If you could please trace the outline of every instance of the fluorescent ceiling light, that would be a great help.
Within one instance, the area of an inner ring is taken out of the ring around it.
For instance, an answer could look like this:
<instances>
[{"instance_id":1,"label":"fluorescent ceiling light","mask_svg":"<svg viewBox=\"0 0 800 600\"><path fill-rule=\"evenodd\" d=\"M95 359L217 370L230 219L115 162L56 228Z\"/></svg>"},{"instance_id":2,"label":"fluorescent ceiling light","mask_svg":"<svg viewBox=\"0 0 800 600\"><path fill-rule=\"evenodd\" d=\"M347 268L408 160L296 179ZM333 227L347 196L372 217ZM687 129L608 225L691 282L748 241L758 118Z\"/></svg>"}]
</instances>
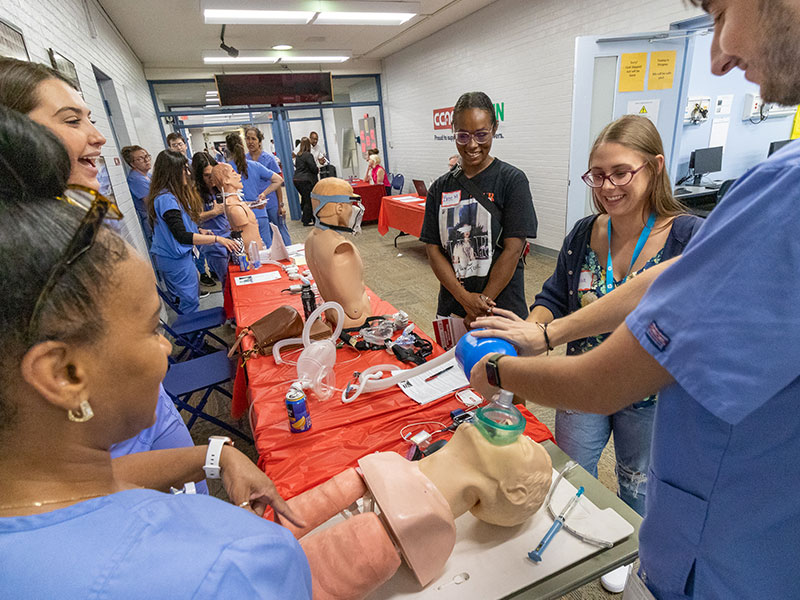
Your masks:
<instances>
[{"instance_id":1,"label":"fluorescent ceiling light","mask_svg":"<svg viewBox=\"0 0 800 600\"><path fill-rule=\"evenodd\" d=\"M363 12L320 12L313 23L324 25L400 25L414 17L416 13Z\"/></svg>"},{"instance_id":2,"label":"fluorescent ceiling light","mask_svg":"<svg viewBox=\"0 0 800 600\"><path fill-rule=\"evenodd\" d=\"M273 56L262 56L244 55L246 56L241 55L235 58L234 57L218 55L206 55L202 58L205 64L273 64L277 62L277 57Z\"/></svg>"},{"instance_id":3,"label":"fluorescent ceiling light","mask_svg":"<svg viewBox=\"0 0 800 600\"><path fill-rule=\"evenodd\" d=\"M216 9L205 8L204 13L205 24L307 24L314 17L315 12L311 11L273 10Z\"/></svg>"},{"instance_id":4,"label":"fluorescent ceiling light","mask_svg":"<svg viewBox=\"0 0 800 600\"><path fill-rule=\"evenodd\" d=\"M208 91L206 92L206 96L207 98L214 97L218 97L218 91Z\"/></svg>"},{"instance_id":5,"label":"fluorescent ceiling light","mask_svg":"<svg viewBox=\"0 0 800 600\"><path fill-rule=\"evenodd\" d=\"M288 50L292 50L293 46L292 45L284 44L279 44L272 47L273 50L282 51Z\"/></svg>"},{"instance_id":6,"label":"fluorescent ceiling light","mask_svg":"<svg viewBox=\"0 0 800 600\"><path fill-rule=\"evenodd\" d=\"M349 60L350 56L335 56L280 56L280 63L340 63Z\"/></svg>"}]
</instances>

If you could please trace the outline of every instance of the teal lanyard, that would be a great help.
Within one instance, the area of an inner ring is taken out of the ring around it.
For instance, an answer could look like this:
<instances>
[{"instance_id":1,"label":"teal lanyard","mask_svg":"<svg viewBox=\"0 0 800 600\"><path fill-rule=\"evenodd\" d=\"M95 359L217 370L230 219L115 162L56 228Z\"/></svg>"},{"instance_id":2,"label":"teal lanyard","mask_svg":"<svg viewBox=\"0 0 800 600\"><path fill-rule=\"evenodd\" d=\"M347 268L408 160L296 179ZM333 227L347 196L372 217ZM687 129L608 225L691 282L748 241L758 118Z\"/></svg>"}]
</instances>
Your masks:
<instances>
[{"instance_id":1,"label":"teal lanyard","mask_svg":"<svg viewBox=\"0 0 800 600\"><path fill-rule=\"evenodd\" d=\"M646 223L641 232L634 250L629 271L630 273L644 246L649 236L655 222L656 217L655 213L651 213ZM611 252L611 245L612 229L611 218L609 215L608 224L608 248L606 274L606 293L613 291L615 286L614 280L612 259Z\"/></svg>"}]
</instances>

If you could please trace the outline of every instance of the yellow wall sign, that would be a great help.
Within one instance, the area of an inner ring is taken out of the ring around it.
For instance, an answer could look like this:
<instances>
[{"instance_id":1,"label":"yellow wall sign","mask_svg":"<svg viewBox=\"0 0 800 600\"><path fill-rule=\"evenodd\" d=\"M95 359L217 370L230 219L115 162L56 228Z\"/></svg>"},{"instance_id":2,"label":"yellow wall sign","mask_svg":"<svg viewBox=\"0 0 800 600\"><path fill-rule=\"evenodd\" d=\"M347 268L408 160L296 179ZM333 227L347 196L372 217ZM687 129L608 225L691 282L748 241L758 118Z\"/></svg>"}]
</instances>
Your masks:
<instances>
[{"instance_id":1,"label":"yellow wall sign","mask_svg":"<svg viewBox=\"0 0 800 600\"><path fill-rule=\"evenodd\" d=\"M676 57L676 51L655 51L651 53L648 86L648 90L656 90L671 89L673 85Z\"/></svg>"},{"instance_id":2,"label":"yellow wall sign","mask_svg":"<svg viewBox=\"0 0 800 600\"><path fill-rule=\"evenodd\" d=\"M641 53L629 53L621 55L621 60L619 82L619 92L633 92L644 91L645 77L645 72L647 61L647 52Z\"/></svg>"}]
</instances>

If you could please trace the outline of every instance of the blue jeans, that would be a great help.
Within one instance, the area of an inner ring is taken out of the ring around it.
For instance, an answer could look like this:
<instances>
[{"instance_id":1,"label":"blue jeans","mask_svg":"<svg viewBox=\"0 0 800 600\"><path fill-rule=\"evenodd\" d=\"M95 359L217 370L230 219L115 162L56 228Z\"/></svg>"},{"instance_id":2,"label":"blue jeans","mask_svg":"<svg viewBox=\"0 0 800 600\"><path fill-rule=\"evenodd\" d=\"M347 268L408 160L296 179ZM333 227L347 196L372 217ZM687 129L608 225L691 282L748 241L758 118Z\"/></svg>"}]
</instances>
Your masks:
<instances>
[{"instance_id":1,"label":"blue jeans","mask_svg":"<svg viewBox=\"0 0 800 600\"><path fill-rule=\"evenodd\" d=\"M647 475L650 463L650 454L653 425L656 409L656 400L646 399L608 416L561 410L556 412L555 435L558 446L592 475L597 478L597 462L613 431L616 457L616 470L619 486L619 497L639 514L644 517Z\"/></svg>"}]
</instances>

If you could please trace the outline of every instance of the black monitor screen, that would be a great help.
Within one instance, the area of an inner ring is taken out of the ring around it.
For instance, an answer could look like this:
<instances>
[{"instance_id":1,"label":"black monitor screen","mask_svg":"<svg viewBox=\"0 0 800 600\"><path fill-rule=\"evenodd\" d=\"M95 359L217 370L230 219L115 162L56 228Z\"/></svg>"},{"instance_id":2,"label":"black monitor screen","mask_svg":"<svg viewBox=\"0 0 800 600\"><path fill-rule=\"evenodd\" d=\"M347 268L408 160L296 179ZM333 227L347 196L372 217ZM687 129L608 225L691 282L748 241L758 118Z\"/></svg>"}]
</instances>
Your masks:
<instances>
[{"instance_id":1,"label":"black monitor screen","mask_svg":"<svg viewBox=\"0 0 800 600\"><path fill-rule=\"evenodd\" d=\"M770 156L791 142L793 140L784 140L780 141L775 141L770 144L769 149L768 156Z\"/></svg>"},{"instance_id":2,"label":"black monitor screen","mask_svg":"<svg viewBox=\"0 0 800 600\"><path fill-rule=\"evenodd\" d=\"M723 146L702 149L698 149L692 152L690 163L690 168L692 168L695 175L718 172L722 170L722 162Z\"/></svg>"},{"instance_id":3,"label":"black monitor screen","mask_svg":"<svg viewBox=\"0 0 800 600\"><path fill-rule=\"evenodd\" d=\"M319 73L276 73L215 75L221 106L231 105L264 104L277 105L295 103L326 102L333 100L332 80L329 71Z\"/></svg>"}]
</instances>

